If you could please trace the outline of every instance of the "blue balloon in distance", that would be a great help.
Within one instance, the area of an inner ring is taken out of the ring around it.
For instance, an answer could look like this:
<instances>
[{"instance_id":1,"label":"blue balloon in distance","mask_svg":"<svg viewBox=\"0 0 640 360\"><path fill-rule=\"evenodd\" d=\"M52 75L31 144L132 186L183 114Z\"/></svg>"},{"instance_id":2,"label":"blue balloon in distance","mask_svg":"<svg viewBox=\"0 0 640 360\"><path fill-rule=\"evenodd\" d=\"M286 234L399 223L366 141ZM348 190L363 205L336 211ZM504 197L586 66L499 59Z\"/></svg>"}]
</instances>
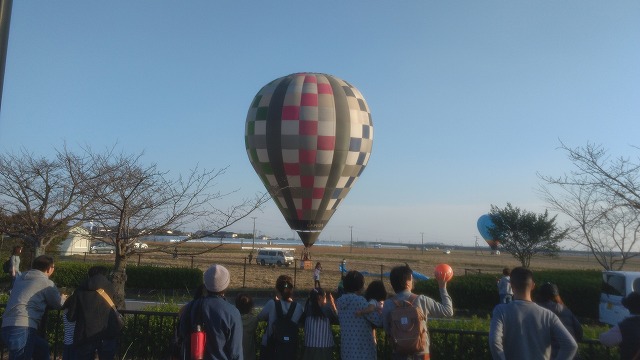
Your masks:
<instances>
[{"instance_id":1,"label":"blue balloon in distance","mask_svg":"<svg viewBox=\"0 0 640 360\"><path fill-rule=\"evenodd\" d=\"M477 226L478 230L483 238L488 244L492 249L496 249L499 243L500 239L496 239L490 234L489 229L494 228L495 226L489 214L485 214L479 217L477 222Z\"/></svg>"}]
</instances>

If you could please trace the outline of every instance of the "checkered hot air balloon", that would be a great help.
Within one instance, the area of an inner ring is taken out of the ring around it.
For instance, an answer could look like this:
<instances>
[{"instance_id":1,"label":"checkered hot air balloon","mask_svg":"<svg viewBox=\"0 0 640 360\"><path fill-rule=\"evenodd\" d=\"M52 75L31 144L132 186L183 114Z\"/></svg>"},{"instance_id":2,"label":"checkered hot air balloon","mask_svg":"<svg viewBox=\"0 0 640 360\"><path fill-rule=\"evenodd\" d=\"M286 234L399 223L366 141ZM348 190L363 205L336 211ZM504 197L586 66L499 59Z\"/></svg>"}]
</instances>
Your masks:
<instances>
[{"instance_id":1,"label":"checkered hot air balloon","mask_svg":"<svg viewBox=\"0 0 640 360\"><path fill-rule=\"evenodd\" d=\"M312 246L323 229L364 169L370 157L373 139L373 127L369 107L360 92L352 85L334 76L317 73L296 73L275 80L264 86L256 95L249 109L246 121L245 138L246 149L251 163L291 228L297 232L306 247Z\"/></svg>"}]
</instances>

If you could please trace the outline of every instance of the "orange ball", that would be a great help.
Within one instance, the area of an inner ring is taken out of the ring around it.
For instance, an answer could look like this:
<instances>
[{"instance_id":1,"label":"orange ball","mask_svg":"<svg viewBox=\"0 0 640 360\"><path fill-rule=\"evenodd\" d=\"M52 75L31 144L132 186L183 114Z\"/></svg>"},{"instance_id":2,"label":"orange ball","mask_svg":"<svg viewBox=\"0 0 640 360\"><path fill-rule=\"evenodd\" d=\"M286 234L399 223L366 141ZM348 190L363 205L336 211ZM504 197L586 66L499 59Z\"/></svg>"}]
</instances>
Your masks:
<instances>
[{"instance_id":1,"label":"orange ball","mask_svg":"<svg viewBox=\"0 0 640 360\"><path fill-rule=\"evenodd\" d=\"M439 264L435 267L434 276L438 279L444 279L444 281L450 281L453 276L453 271L451 267L447 264Z\"/></svg>"}]
</instances>

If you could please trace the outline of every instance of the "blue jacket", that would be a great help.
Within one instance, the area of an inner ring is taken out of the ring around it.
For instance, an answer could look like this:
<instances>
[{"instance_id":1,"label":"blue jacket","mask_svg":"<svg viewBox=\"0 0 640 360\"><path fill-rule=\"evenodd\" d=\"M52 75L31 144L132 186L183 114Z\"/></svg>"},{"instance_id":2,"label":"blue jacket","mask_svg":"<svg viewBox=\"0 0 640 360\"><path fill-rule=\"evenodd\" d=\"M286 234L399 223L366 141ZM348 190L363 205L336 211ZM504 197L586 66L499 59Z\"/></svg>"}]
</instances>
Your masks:
<instances>
[{"instance_id":1,"label":"blue jacket","mask_svg":"<svg viewBox=\"0 0 640 360\"><path fill-rule=\"evenodd\" d=\"M183 338L188 351L190 344L190 335L198 323L200 318L206 334L206 343L205 360L243 360L243 354L242 340L243 332L243 325L241 316L236 307L227 302L223 296L217 295L210 295L200 299L194 300L187 304L180 320L180 334Z\"/></svg>"}]
</instances>

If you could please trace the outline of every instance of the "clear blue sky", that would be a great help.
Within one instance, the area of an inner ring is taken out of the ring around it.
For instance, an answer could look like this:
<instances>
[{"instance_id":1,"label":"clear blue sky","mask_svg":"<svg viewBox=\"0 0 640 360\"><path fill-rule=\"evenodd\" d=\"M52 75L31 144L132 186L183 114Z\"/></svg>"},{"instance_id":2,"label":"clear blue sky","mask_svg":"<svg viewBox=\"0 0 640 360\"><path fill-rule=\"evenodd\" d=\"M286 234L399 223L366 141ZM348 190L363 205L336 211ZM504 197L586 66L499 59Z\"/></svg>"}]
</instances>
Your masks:
<instances>
[{"instance_id":1,"label":"clear blue sky","mask_svg":"<svg viewBox=\"0 0 640 360\"><path fill-rule=\"evenodd\" d=\"M250 164L244 148L244 126L248 107L255 93L270 80L295 72L307 71L333 74L355 85L365 95L372 112L375 130L373 153L366 169L321 236L323 240L348 241L352 225L354 239L419 243L423 231L425 242L473 245L478 234L475 221L494 204L502 207L507 203L541 213L546 207L535 191L539 181L536 174L561 175L571 165L558 147L560 140L571 146L600 143L617 155L636 155L640 129L640 2L636 1L228 1L195 0L182 2L159 0L67 1L19 0L14 2L0 122L0 151L18 151L21 147L45 156L66 142L71 148L90 143L96 150L117 143L126 153L145 152L145 160L178 175L197 165L209 168L231 167L218 184L220 190L240 189L227 200L230 204L264 189ZM292 233L275 206L271 204L255 215L258 232L290 238ZM248 219L230 230L251 233L253 221Z\"/></svg>"}]
</instances>

